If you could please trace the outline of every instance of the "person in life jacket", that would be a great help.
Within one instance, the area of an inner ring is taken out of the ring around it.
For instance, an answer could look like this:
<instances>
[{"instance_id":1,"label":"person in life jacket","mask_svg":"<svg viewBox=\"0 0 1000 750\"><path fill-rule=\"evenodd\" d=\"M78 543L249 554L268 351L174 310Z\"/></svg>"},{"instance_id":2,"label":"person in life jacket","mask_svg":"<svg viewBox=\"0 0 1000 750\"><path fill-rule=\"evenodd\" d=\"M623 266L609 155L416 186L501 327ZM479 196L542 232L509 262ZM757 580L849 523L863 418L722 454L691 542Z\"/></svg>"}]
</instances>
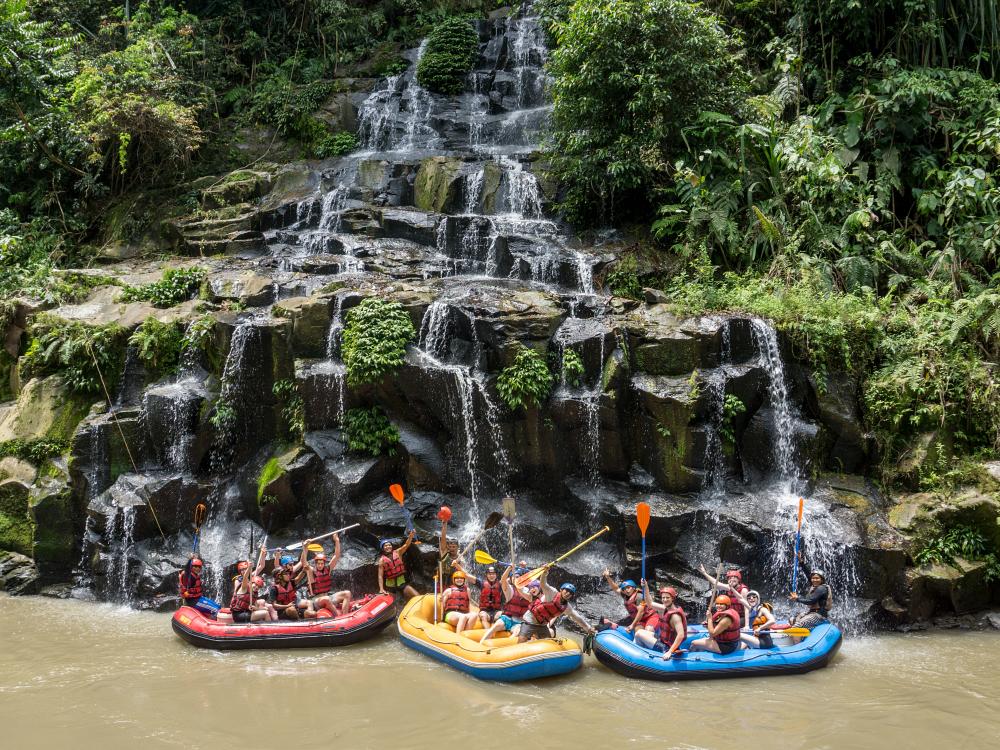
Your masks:
<instances>
[{"instance_id":1,"label":"person in life jacket","mask_svg":"<svg viewBox=\"0 0 1000 750\"><path fill-rule=\"evenodd\" d=\"M478 618L483 628L490 628L500 615L503 607L504 595L499 573L494 566L490 564L487 568L484 578L481 579L467 572L467 581L471 584L479 586L480 590Z\"/></svg>"},{"instance_id":2,"label":"person in life jacket","mask_svg":"<svg viewBox=\"0 0 1000 750\"><path fill-rule=\"evenodd\" d=\"M643 646L663 653L663 660L671 659L687 636L687 623L686 614L677 602L678 596L675 588L662 585L659 590L660 602L653 601L648 588L648 582L643 578L644 610L645 616L642 622L642 627L635 632L635 642Z\"/></svg>"},{"instance_id":3,"label":"person in life jacket","mask_svg":"<svg viewBox=\"0 0 1000 750\"><path fill-rule=\"evenodd\" d=\"M773 614L773 609L770 604L761 602L760 594L756 591L748 591L746 597L746 607L744 625L744 629L753 633L743 632L740 640L750 648L766 649L774 646L770 630L776 620Z\"/></svg>"},{"instance_id":4,"label":"person in life jacket","mask_svg":"<svg viewBox=\"0 0 1000 750\"><path fill-rule=\"evenodd\" d=\"M456 633L460 633L467 629L473 629L479 620L477 612L471 611L471 601L467 584L467 575L463 570L459 569L453 573L451 586L443 591L440 596L443 615L442 621L453 626Z\"/></svg>"},{"instance_id":5,"label":"person in life jacket","mask_svg":"<svg viewBox=\"0 0 1000 750\"><path fill-rule=\"evenodd\" d=\"M203 584L201 576L203 569L203 563L199 556L193 554L186 564L184 569L178 573L179 593L182 605L189 606L194 606L203 595Z\"/></svg>"},{"instance_id":6,"label":"person in life jacket","mask_svg":"<svg viewBox=\"0 0 1000 750\"><path fill-rule=\"evenodd\" d=\"M391 541L387 539L380 542L381 555L378 560L378 567L377 571L379 591L382 594L390 593L397 596L401 593L408 599L420 594L413 586L408 583L406 575L406 568L402 558L405 553L410 547L415 537L415 530L411 530L406 540L399 549L395 549Z\"/></svg>"},{"instance_id":7,"label":"person in life jacket","mask_svg":"<svg viewBox=\"0 0 1000 750\"><path fill-rule=\"evenodd\" d=\"M308 559L309 547L315 543L312 539L304 540L299 564L305 572L313 611L325 608L335 615L347 614L350 610L352 596L349 590L333 591L332 572L337 566L341 558L342 550L339 534L333 534L334 552L332 559L328 562L324 552L316 552L311 565Z\"/></svg>"},{"instance_id":8,"label":"person in life jacket","mask_svg":"<svg viewBox=\"0 0 1000 750\"><path fill-rule=\"evenodd\" d=\"M730 597L721 593L715 598L714 609L711 613L707 623L708 637L698 639L692 642L689 647L691 651L708 651L720 654L729 654L741 648L741 619L732 606Z\"/></svg>"},{"instance_id":9,"label":"person in life jacket","mask_svg":"<svg viewBox=\"0 0 1000 750\"><path fill-rule=\"evenodd\" d=\"M265 603L261 602L256 595L258 588L263 585L263 580L250 569L249 561L243 561L246 562L233 593L230 603L230 613L234 623L244 623L277 620L277 613ZM258 565L262 566L266 553L266 548L262 543Z\"/></svg>"},{"instance_id":10,"label":"person in life jacket","mask_svg":"<svg viewBox=\"0 0 1000 750\"><path fill-rule=\"evenodd\" d=\"M702 564L700 571L716 590L729 596L732 601L732 606L739 616L742 623L745 610L745 595L749 590L742 580L742 573L737 569L729 569L725 575L725 581L718 581L708 574Z\"/></svg>"},{"instance_id":11,"label":"person in life jacket","mask_svg":"<svg viewBox=\"0 0 1000 750\"><path fill-rule=\"evenodd\" d=\"M522 643L532 638L547 638L556 636L556 623L564 616L569 617L590 636L598 632L571 606L576 597L576 587L571 583L563 583L558 590L549 585L547 581L548 569L545 569L539 580L543 595L533 600L525 615L518 637L518 642Z\"/></svg>"},{"instance_id":12,"label":"person in life jacket","mask_svg":"<svg viewBox=\"0 0 1000 750\"><path fill-rule=\"evenodd\" d=\"M620 584L616 583L609 570L605 569L602 575L613 591L621 596L626 610L626 616L614 622L607 618L602 617L598 629L605 629L618 626L631 629L635 624L638 613L639 605L642 594L634 581L630 579L625 580Z\"/></svg>"},{"instance_id":13,"label":"person in life jacket","mask_svg":"<svg viewBox=\"0 0 1000 750\"><path fill-rule=\"evenodd\" d=\"M521 560L516 568L508 565L500 579L500 584L504 599L504 603L499 614L480 639L481 644L499 632L506 631L513 635L517 635L525 613L529 608L531 601L528 594L518 590L512 582L516 577L529 572L526 561ZM536 590L540 594L541 589L540 584Z\"/></svg>"},{"instance_id":14,"label":"person in life jacket","mask_svg":"<svg viewBox=\"0 0 1000 750\"><path fill-rule=\"evenodd\" d=\"M800 595L793 591L790 595L791 600L808 605L808 612L791 617L790 623L797 627L812 628L828 620L829 612L832 607L832 591L826 580L825 572L817 569L810 574L810 586L806 594Z\"/></svg>"}]
</instances>

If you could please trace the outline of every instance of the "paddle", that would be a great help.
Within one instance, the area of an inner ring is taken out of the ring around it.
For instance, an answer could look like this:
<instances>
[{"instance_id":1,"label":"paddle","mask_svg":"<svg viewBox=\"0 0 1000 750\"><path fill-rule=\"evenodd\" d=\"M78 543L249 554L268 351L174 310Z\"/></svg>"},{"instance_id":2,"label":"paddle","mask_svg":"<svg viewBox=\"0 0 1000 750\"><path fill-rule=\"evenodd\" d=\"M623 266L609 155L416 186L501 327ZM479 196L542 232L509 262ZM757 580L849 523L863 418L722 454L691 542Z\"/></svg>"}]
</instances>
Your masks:
<instances>
[{"instance_id":1,"label":"paddle","mask_svg":"<svg viewBox=\"0 0 1000 750\"><path fill-rule=\"evenodd\" d=\"M550 567L568 557L600 536L610 530L609 526L605 526L599 531L570 550L549 563L533 570L518 577L515 582L516 587L520 588L531 581L536 579L542 575Z\"/></svg>"},{"instance_id":2,"label":"paddle","mask_svg":"<svg viewBox=\"0 0 1000 750\"><path fill-rule=\"evenodd\" d=\"M492 512L487 518L482 529L464 550L462 550L459 556L460 560L464 561L465 557L469 552L479 541L487 531L497 526L504 518L503 514L496 512Z\"/></svg>"},{"instance_id":3,"label":"paddle","mask_svg":"<svg viewBox=\"0 0 1000 750\"><path fill-rule=\"evenodd\" d=\"M510 564L496 559L484 551L480 550L476 550L474 554L474 559L477 564L484 565L490 565L497 564L503 567L507 567Z\"/></svg>"},{"instance_id":4,"label":"paddle","mask_svg":"<svg viewBox=\"0 0 1000 750\"><path fill-rule=\"evenodd\" d=\"M800 497L799 501L796 534L794 549L793 564L793 575L792 592L797 592L797 578L800 540L801 534L801 529L804 506L804 498Z\"/></svg>"},{"instance_id":5,"label":"paddle","mask_svg":"<svg viewBox=\"0 0 1000 750\"><path fill-rule=\"evenodd\" d=\"M514 547L513 530L516 509L515 505L515 501L513 497L505 497L502 501L502 512L504 517L508 524L509 553L512 562L516 559Z\"/></svg>"},{"instance_id":6,"label":"paddle","mask_svg":"<svg viewBox=\"0 0 1000 750\"><path fill-rule=\"evenodd\" d=\"M642 539L642 555L641 578L644 582L646 579L645 563L646 561L646 534L650 521L650 507L648 503L644 502L639 502L636 507L636 516Z\"/></svg>"},{"instance_id":7,"label":"paddle","mask_svg":"<svg viewBox=\"0 0 1000 750\"><path fill-rule=\"evenodd\" d=\"M195 531L193 539L192 555L199 553L200 529L204 522L207 511L206 505L202 503L198 503L194 511L194 521Z\"/></svg>"},{"instance_id":8,"label":"paddle","mask_svg":"<svg viewBox=\"0 0 1000 750\"><path fill-rule=\"evenodd\" d=\"M398 502L404 514L406 522L405 533L407 534L414 529L414 525L410 511L406 508L404 503L405 497L403 489L401 485L397 483L389 486L389 491L394 500Z\"/></svg>"},{"instance_id":9,"label":"paddle","mask_svg":"<svg viewBox=\"0 0 1000 750\"><path fill-rule=\"evenodd\" d=\"M313 543L314 542L331 537L335 535L360 526L360 523L356 523L328 533L312 538ZM283 548L287 551L299 550L303 546L304 542L298 542Z\"/></svg>"}]
</instances>

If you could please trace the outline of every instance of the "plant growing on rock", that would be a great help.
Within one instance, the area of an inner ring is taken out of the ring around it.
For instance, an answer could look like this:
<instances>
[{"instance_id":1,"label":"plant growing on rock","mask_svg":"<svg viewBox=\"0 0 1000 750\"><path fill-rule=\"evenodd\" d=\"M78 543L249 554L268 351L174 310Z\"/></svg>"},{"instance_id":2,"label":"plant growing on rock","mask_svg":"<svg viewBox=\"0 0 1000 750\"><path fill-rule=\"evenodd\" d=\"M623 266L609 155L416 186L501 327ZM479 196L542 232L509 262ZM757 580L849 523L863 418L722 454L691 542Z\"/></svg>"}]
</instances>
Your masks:
<instances>
[{"instance_id":1,"label":"plant growing on rock","mask_svg":"<svg viewBox=\"0 0 1000 750\"><path fill-rule=\"evenodd\" d=\"M155 378L176 370L182 345L183 334L175 323L165 323L151 317L145 320L133 333L129 339L128 344L134 347L149 376Z\"/></svg>"},{"instance_id":2,"label":"plant growing on rock","mask_svg":"<svg viewBox=\"0 0 1000 750\"><path fill-rule=\"evenodd\" d=\"M127 333L125 329L116 324L89 326L76 321L65 321L51 316L39 315L31 323L31 340L25 353L19 360L19 371L22 379L53 374L61 375L73 391L80 393L95 394L102 391L102 379L110 392L117 385L124 363L124 349Z\"/></svg>"},{"instance_id":3,"label":"plant growing on rock","mask_svg":"<svg viewBox=\"0 0 1000 750\"><path fill-rule=\"evenodd\" d=\"M282 416L286 424L290 438L301 437L305 430L305 414L304 403L295 381L284 379L275 382L272 389L274 395L282 405Z\"/></svg>"},{"instance_id":4,"label":"plant growing on rock","mask_svg":"<svg viewBox=\"0 0 1000 750\"><path fill-rule=\"evenodd\" d=\"M550 394L554 379L542 356L536 351L521 345L512 364L501 371L497 381L497 389L504 402L512 409L540 405Z\"/></svg>"},{"instance_id":5,"label":"plant growing on rock","mask_svg":"<svg viewBox=\"0 0 1000 750\"><path fill-rule=\"evenodd\" d=\"M179 304L192 298L198 290L205 276L204 270L197 268L178 268L167 270L160 281L154 282L136 287L128 286L119 297L119 301L126 302L136 302L143 301L150 302L159 307L169 307Z\"/></svg>"},{"instance_id":6,"label":"plant growing on rock","mask_svg":"<svg viewBox=\"0 0 1000 750\"><path fill-rule=\"evenodd\" d=\"M342 356L347 369L347 380L352 385L376 382L387 374L396 370L403 364L406 345L415 337L416 333L409 315L399 302L368 297L348 312L342 339Z\"/></svg>"},{"instance_id":7,"label":"plant growing on rock","mask_svg":"<svg viewBox=\"0 0 1000 750\"><path fill-rule=\"evenodd\" d=\"M400 434L379 406L368 408L356 408L348 410L345 416L344 424L349 450L366 454L376 457L385 454L393 457L396 453L395 446L400 442Z\"/></svg>"},{"instance_id":8,"label":"plant growing on rock","mask_svg":"<svg viewBox=\"0 0 1000 750\"><path fill-rule=\"evenodd\" d=\"M478 37L470 22L462 18L450 18L435 26L429 35L427 46L417 68L417 80L420 85L432 91L443 94L454 95L461 93L464 87L466 76L474 64L477 51Z\"/></svg>"}]
</instances>

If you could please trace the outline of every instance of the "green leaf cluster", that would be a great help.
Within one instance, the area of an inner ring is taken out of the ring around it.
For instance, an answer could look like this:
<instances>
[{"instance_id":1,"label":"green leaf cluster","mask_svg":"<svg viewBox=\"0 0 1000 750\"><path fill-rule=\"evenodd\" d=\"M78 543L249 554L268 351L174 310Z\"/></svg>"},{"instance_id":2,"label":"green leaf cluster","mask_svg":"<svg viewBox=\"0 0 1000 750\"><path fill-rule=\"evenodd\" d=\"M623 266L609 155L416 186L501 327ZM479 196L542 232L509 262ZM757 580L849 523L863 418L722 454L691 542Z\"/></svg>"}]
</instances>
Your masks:
<instances>
[{"instance_id":1,"label":"green leaf cluster","mask_svg":"<svg viewBox=\"0 0 1000 750\"><path fill-rule=\"evenodd\" d=\"M512 410L521 407L538 406L548 398L554 383L554 379L542 355L520 344L513 363L502 370L497 380L497 389L500 396Z\"/></svg>"},{"instance_id":2,"label":"green leaf cluster","mask_svg":"<svg viewBox=\"0 0 1000 750\"><path fill-rule=\"evenodd\" d=\"M347 438L349 450L370 455L376 457L385 454L393 457L396 453L395 446L400 442L400 434L380 407L375 406L368 408L354 408L347 411L344 421L344 428Z\"/></svg>"},{"instance_id":3,"label":"green leaf cluster","mask_svg":"<svg viewBox=\"0 0 1000 750\"><path fill-rule=\"evenodd\" d=\"M450 18L435 26L428 37L428 42L417 68L417 80L420 85L437 93L451 95L461 93L465 84L466 77L475 62L478 45L478 35L469 21L460 17Z\"/></svg>"},{"instance_id":4,"label":"green leaf cluster","mask_svg":"<svg viewBox=\"0 0 1000 750\"><path fill-rule=\"evenodd\" d=\"M342 341L342 356L347 369L347 380L352 385L377 382L384 376L397 370L403 364L406 346L417 335L408 313L398 302L374 298L367 298L358 305L348 311Z\"/></svg>"},{"instance_id":5,"label":"green leaf cluster","mask_svg":"<svg viewBox=\"0 0 1000 750\"><path fill-rule=\"evenodd\" d=\"M205 272L199 268L172 268L165 271L161 280L136 287L126 287L119 297L119 301L126 302L134 302L143 301L150 302L159 307L170 307L191 299L197 292L205 276Z\"/></svg>"},{"instance_id":6,"label":"green leaf cluster","mask_svg":"<svg viewBox=\"0 0 1000 750\"><path fill-rule=\"evenodd\" d=\"M127 330L116 324L91 326L75 321L67 321L45 315L38 315L31 321L29 345L18 361L19 373L23 381L32 377L56 374L62 376L73 391L86 394L102 393L102 377L110 393L114 391L123 368Z\"/></svg>"}]
</instances>

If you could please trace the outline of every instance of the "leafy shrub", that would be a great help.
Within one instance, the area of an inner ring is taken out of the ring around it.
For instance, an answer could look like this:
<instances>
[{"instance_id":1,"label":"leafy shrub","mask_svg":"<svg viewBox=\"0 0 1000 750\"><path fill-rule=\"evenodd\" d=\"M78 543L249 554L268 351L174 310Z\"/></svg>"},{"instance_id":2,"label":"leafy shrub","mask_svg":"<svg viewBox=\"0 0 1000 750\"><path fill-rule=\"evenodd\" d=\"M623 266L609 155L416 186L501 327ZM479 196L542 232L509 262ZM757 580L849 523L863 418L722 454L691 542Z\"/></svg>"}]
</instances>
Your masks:
<instances>
[{"instance_id":1,"label":"leafy shrub","mask_svg":"<svg viewBox=\"0 0 1000 750\"><path fill-rule=\"evenodd\" d=\"M417 80L420 85L432 91L443 94L454 95L461 93L464 87L467 74L474 64L477 52L478 36L468 20L460 18L450 18L435 26L428 37L428 42L417 68Z\"/></svg>"},{"instance_id":2,"label":"leafy shrub","mask_svg":"<svg viewBox=\"0 0 1000 750\"><path fill-rule=\"evenodd\" d=\"M95 394L102 392L102 377L109 391L113 391L117 384L124 364L124 349L127 331L117 324L90 326L77 322L70 322L46 316L38 316L30 323L31 338L26 351L19 361L19 369L23 378L53 374L63 376L71 389L79 393Z\"/></svg>"},{"instance_id":3,"label":"leafy shrub","mask_svg":"<svg viewBox=\"0 0 1000 750\"><path fill-rule=\"evenodd\" d=\"M667 182L672 160L686 149L681 130L695 121L702 110L732 114L740 110L749 82L740 51L714 15L699 5L679 0L581 0L571 6L567 20L556 27L559 45L550 58L554 99L552 155L556 172L568 191L563 206L572 221L598 223L610 216L640 215L648 205L647 194Z\"/></svg>"},{"instance_id":4,"label":"leafy shrub","mask_svg":"<svg viewBox=\"0 0 1000 750\"><path fill-rule=\"evenodd\" d=\"M395 446L401 441L398 429L393 425L379 406L368 408L356 408L348 410L345 416L344 424L349 450L368 454L374 457L385 454L393 457L396 453Z\"/></svg>"},{"instance_id":5,"label":"leafy shrub","mask_svg":"<svg viewBox=\"0 0 1000 750\"><path fill-rule=\"evenodd\" d=\"M295 381L286 379L275 381L272 390L274 395L282 405L282 416L285 422L290 437L301 436L305 430L305 416L304 403Z\"/></svg>"},{"instance_id":6,"label":"leafy shrub","mask_svg":"<svg viewBox=\"0 0 1000 750\"><path fill-rule=\"evenodd\" d=\"M512 410L523 406L540 405L548 396L553 385L553 377L542 356L534 350L520 345L513 364L502 370L497 381L497 389L501 397Z\"/></svg>"},{"instance_id":7,"label":"leafy shrub","mask_svg":"<svg viewBox=\"0 0 1000 750\"><path fill-rule=\"evenodd\" d=\"M406 345L414 338L416 333L408 314L399 302L368 298L348 311L342 342L342 356L347 369L348 382L352 385L376 382L385 375L396 370L403 364Z\"/></svg>"},{"instance_id":8,"label":"leafy shrub","mask_svg":"<svg viewBox=\"0 0 1000 750\"><path fill-rule=\"evenodd\" d=\"M175 370L178 363L184 336L176 324L161 322L150 316L132 333L128 343L134 347L148 374L155 378Z\"/></svg>"},{"instance_id":9,"label":"leafy shrub","mask_svg":"<svg viewBox=\"0 0 1000 750\"><path fill-rule=\"evenodd\" d=\"M345 155L357 149L358 147L358 139L353 133L342 131L328 135L317 144L315 151L316 155L321 158L331 158Z\"/></svg>"},{"instance_id":10,"label":"leafy shrub","mask_svg":"<svg viewBox=\"0 0 1000 750\"><path fill-rule=\"evenodd\" d=\"M38 439L16 439L0 442L0 457L15 457L39 465L48 459L62 454L69 450L69 445L66 441L43 438Z\"/></svg>"},{"instance_id":11,"label":"leafy shrub","mask_svg":"<svg viewBox=\"0 0 1000 750\"><path fill-rule=\"evenodd\" d=\"M564 382L575 387L579 387L582 383L583 377L585 373L585 368L582 360L578 352L572 348L568 348L563 351L562 366L562 378Z\"/></svg>"},{"instance_id":12,"label":"leafy shrub","mask_svg":"<svg viewBox=\"0 0 1000 750\"><path fill-rule=\"evenodd\" d=\"M126 302L134 302L143 301L150 302L159 307L169 307L179 304L192 298L200 286L205 276L205 272L198 268L177 268L167 270L160 281L154 282L137 287L126 287L119 297L119 301Z\"/></svg>"}]
</instances>

